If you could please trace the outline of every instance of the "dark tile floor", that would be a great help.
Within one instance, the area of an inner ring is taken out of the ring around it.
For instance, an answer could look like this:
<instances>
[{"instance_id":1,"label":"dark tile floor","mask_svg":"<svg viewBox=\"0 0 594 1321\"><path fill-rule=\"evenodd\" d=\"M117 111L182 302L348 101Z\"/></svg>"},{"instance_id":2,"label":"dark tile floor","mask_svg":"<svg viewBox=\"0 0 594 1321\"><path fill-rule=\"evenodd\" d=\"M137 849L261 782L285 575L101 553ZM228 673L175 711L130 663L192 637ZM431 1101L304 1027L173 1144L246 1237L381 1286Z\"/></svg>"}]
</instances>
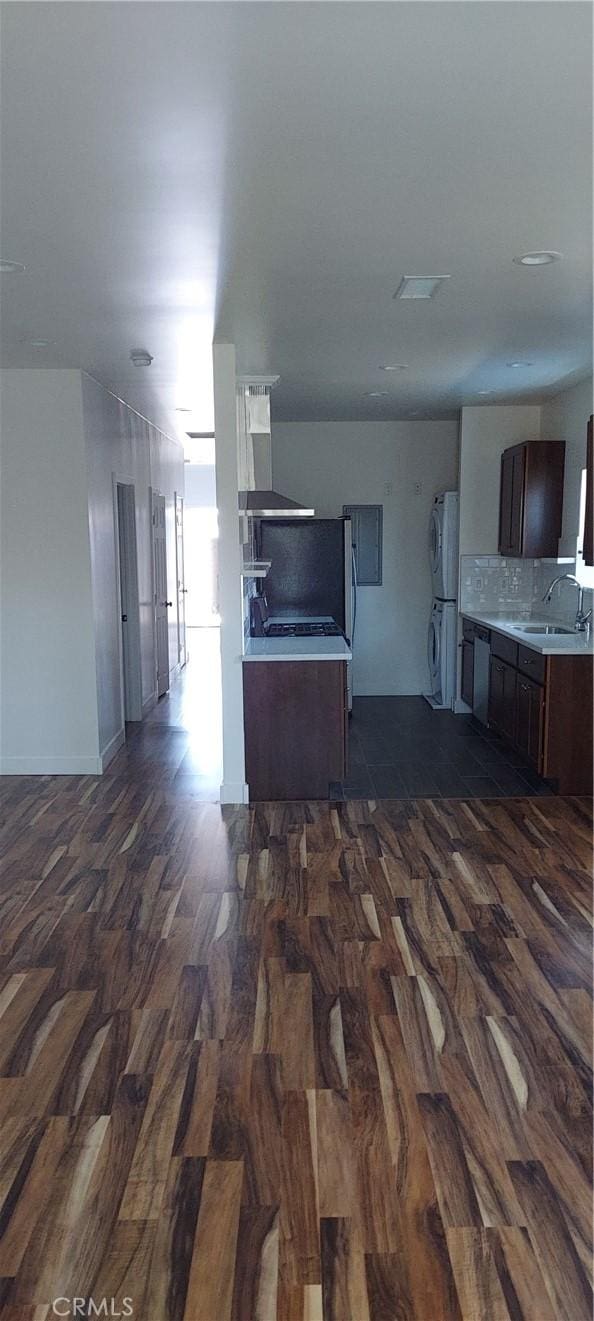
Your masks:
<instances>
[{"instance_id":1,"label":"dark tile floor","mask_svg":"<svg viewBox=\"0 0 594 1321\"><path fill-rule=\"evenodd\" d=\"M469 715L455 715L448 711L433 711L421 696L405 697L360 697L354 699L352 717L349 723L349 776L343 783L332 786L331 797L335 799L441 797L469 798L533 796L550 794L552 790L524 761L520 755Z\"/></svg>"}]
</instances>

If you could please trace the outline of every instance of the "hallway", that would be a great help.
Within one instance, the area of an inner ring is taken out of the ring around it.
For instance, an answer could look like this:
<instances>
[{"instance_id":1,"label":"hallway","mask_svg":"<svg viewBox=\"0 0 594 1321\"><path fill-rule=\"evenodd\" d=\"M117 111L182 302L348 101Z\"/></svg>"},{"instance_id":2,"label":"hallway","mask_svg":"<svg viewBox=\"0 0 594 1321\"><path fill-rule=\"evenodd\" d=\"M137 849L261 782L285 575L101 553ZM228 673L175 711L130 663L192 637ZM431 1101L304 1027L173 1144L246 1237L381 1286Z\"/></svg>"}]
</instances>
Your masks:
<instances>
[{"instance_id":1,"label":"hallway","mask_svg":"<svg viewBox=\"0 0 594 1321\"><path fill-rule=\"evenodd\" d=\"M140 725L127 725L126 744L108 768L107 777L135 776L140 771L167 789L175 798L188 796L195 800L218 802L222 776L221 690L219 639L219 628L200 628L187 629L188 663L168 692L156 705Z\"/></svg>"},{"instance_id":2,"label":"hallway","mask_svg":"<svg viewBox=\"0 0 594 1321\"><path fill-rule=\"evenodd\" d=\"M130 1299L137 1321L577 1321L591 1317L589 1282L591 1097L590 803L553 797L491 801L418 800L266 805L233 809L199 801L187 730L165 723L168 711L184 723L192 701L182 686L131 741L105 777L4 778L0 878L0 1303L3 1321L48 1321L55 1298Z\"/></svg>"}]
</instances>

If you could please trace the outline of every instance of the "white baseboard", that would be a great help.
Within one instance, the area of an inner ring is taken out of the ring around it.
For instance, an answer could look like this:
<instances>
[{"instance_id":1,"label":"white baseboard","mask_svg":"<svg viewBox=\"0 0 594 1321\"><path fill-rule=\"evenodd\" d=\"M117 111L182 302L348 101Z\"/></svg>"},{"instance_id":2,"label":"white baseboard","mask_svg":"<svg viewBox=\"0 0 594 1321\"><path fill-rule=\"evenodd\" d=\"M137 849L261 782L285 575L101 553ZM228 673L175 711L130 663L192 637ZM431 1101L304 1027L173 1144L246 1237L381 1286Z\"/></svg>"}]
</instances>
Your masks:
<instances>
[{"instance_id":1,"label":"white baseboard","mask_svg":"<svg viewBox=\"0 0 594 1321\"><path fill-rule=\"evenodd\" d=\"M142 704L142 718L144 718L157 703L157 694L155 690Z\"/></svg>"},{"instance_id":2,"label":"white baseboard","mask_svg":"<svg viewBox=\"0 0 594 1321\"><path fill-rule=\"evenodd\" d=\"M247 783L243 782L223 782L220 787L220 802L223 804L249 804L249 787Z\"/></svg>"},{"instance_id":3,"label":"white baseboard","mask_svg":"<svg viewBox=\"0 0 594 1321\"><path fill-rule=\"evenodd\" d=\"M125 742L125 729L123 726L113 737L102 751L100 759L101 768L101 772L104 772L114 757Z\"/></svg>"},{"instance_id":4,"label":"white baseboard","mask_svg":"<svg viewBox=\"0 0 594 1321\"><path fill-rule=\"evenodd\" d=\"M16 757L5 756L0 759L0 776L87 775L97 775L102 773L102 758L89 756Z\"/></svg>"},{"instance_id":5,"label":"white baseboard","mask_svg":"<svg viewBox=\"0 0 594 1321\"><path fill-rule=\"evenodd\" d=\"M456 697L454 705L454 713L459 714L472 714L472 708L460 697Z\"/></svg>"}]
</instances>

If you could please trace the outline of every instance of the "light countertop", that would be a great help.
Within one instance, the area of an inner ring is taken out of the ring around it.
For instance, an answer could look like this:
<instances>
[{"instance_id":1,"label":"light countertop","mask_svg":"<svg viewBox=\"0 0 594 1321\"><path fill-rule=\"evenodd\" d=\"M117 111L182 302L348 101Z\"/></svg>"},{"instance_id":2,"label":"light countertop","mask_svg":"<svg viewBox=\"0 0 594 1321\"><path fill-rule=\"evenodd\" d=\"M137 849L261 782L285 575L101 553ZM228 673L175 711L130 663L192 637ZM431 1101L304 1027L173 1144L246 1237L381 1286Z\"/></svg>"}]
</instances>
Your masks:
<instances>
[{"instance_id":1,"label":"light countertop","mask_svg":"<svg viewBox=\"0 0 594 1321\"><path fill-rule=\"evenodd\" d=\"M352 657L352 652L344 638L337 636L332 637L251 637L246 640L243 662L265 661L349 661Z\"/></svg>"},{"instance_id":2,"label":"light countertop","mask_svg":"<svg viewBox=\"0 0 594 1321\"><path fill-rule=\"evenodd\" d=\"M543 633L527 633L522 631L522 626L528 625L532 627L542 623L564 627L563 621L526 616L516 617L509 613L500 615L496 613L481 614L462 609L461 613L464 618L494 630L543 655L561 655L576 656L585 654L594 655L594 639L583 633L570 633L555 635L547 635Z\"/></svg>"}]
</instances>

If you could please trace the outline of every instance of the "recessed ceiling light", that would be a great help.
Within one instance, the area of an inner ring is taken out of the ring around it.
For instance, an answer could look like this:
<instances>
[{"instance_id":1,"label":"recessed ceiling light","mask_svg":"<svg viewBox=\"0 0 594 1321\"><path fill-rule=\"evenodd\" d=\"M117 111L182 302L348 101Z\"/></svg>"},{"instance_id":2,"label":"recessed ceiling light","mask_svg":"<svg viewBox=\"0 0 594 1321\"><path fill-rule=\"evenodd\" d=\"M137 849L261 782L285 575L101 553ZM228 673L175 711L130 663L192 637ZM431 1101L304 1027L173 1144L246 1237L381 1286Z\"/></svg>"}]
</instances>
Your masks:
<instances>
[{"instance_id":1,"label":"recessed ceiling light","mask_svg":"<svg viewBox=\"0 0 594 1321\"><path fill-rule=\"evenodd\" d=\"M50 341L46 339L34 339L30 341L30 346L34 347L39 348L45 347L49 345Z\"/></svg>"},{"instance_id":2,"label":"recessed ceiling light","mask_svg":"<svg viewBox=\"0 0 594 1321\"><path fill-rule=\"evenodd\" d=\"M490 390L479 390L478 393L480 395L488 395L492 393L492 391Z\"/></svg>"},{"instance_id":3,"label":"recessed ceiling light","mask_svg":"<svg viewBox=\"0 0 594 1321\"><path fill-rule=\"evenodd\" d=\"M5 259L0 259L0 272L5 273L17 273L25 271L25 265L21 263Z\"/></svg>"},{"instance_id":4,"label":"recessed ceiling light","mask_svg":"<svg viewBox=\"0 0 594 1321\"><path fill-rule=\"evenodd\" d=\"M182 413L189 413L193 410L191 408L183 407L176 407L175 411Z\"/></svg>"},{"instance_id":5,"label":"recessed ceiling light","mask_svg":"<svg viewBox=\"0 0 594 1321\"><path fill-rule=\"evenodd\" d=\"M404 299L430 299L434 297L438 289L443 282L450 279L451 275L427 276L403 276L393 298Z\"/></svg>"},{"instance_id":6,"label":"recessed ceiling light","mask_svg":"<svg viewBox=\"0 0 594 1321\"><path fill-rule=\"evenodd\" d=\"M153 360L153 356L145 350L132 350L130 353L130 359L135 366L150 366Z\"/></svg>"},{"instance_id":7,"label":"recessed ceiling light","mask_svg":"<svg viewBox=\"0 0 594 1321\"><path fill-rule=\"evenodd\" d=\"M376 397L387 396L389 392L384 390L374 390L365 392L366 397L370 397L374 398Z\"/></svg>"},{"instance_id":8,"label":"recessed ceiling light","mask_svg":"<svg viewBox=\"0 0 594 1321\"><path fill-rule=\"evenodd\" d=\"M559 252L550 250L530 252L513 258L514 263L526 266L539 266L553 263L562 259L563 254Z\"/></svg>"},{"instance_id":9,"label":"recessed ceiling light","mask_svg":"<svg viewBox=\"0 0 594 1321\"><path fill-rule=\"evenodd\" d=\"M524 368L529 367L533 365L533 363L526 361L511 361L506 364L507 367L514 369Z\"/></svg>"},{"instance_id":10,"label":"recessed ceiling light","mask_svg":"<svg viewBox=\"0 0 594 1321\"><path fill-rule=\"evenodd\" d=\"M401 370L405 370L408 368L408 364L396 363L398 364L386 365L380 365L380 370L387 372L393 372Z\"/></svg>"}]
</instances>

